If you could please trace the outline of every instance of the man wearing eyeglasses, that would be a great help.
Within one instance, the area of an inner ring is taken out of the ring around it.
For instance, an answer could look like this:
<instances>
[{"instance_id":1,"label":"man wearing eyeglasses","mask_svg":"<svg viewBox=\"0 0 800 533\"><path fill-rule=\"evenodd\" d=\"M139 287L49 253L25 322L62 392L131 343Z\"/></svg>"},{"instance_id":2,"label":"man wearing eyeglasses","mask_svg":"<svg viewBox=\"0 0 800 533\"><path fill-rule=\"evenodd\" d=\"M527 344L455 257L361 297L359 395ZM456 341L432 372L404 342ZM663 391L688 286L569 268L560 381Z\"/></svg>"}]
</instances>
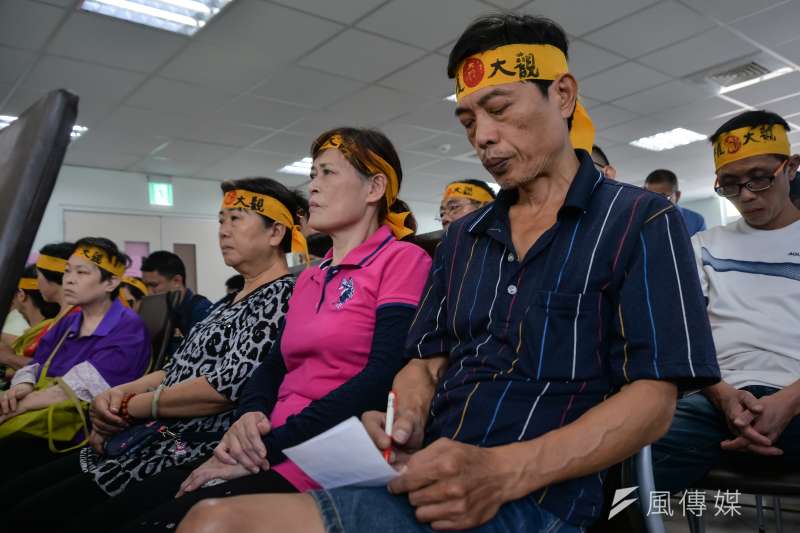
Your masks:
<instances>
[{"instance_id":1,"label":"man wearing eyeglasses","mask_svg":"<svg viewBox=\"0 0 800 533\"><path fill-rule=\"evenodd\" d=\"M447 229L450 223L478 210L495 199L496 194L486 182L475 179L453 181L447 186L440 205L440 219L443 229Z\"/></svg>"},{"instance_id":2,"label":"man wearing eyeglasses","mask_svg":"<svg viewBox=\"0 0 800 533\"><path fill-rule=\"evenodd\" d=\"M658 169L651 172L645 179L644 187L646 190L660 194L673 203L682 216L690 237L696 233L706 230L706 226L705 221L702 215L696 212L678 205L681 197L681 192L678 185L678 179L675 173L666 169Z\"/></svg>"},{"instance_id":3,"label":"man wearing eyeglasses","mask_svg":"<svg viewBox=\"0 0 800 533\"><path fill-rule=\"evenodd\" d=\"M729 120L711 136L716 170L715 192L731 201L743 216L739 221L696 234L692 240L723 381L680 400L669 433L653 446L656 483L659 490L678 490L689 487L724 459L752 463L756 455L777 467L789 469L800 467L800 286L800 211L790 201L790 188L800 164L800 155L791 153L787 122L775 113L751 110Z\"/></svg>"}]
</instances>

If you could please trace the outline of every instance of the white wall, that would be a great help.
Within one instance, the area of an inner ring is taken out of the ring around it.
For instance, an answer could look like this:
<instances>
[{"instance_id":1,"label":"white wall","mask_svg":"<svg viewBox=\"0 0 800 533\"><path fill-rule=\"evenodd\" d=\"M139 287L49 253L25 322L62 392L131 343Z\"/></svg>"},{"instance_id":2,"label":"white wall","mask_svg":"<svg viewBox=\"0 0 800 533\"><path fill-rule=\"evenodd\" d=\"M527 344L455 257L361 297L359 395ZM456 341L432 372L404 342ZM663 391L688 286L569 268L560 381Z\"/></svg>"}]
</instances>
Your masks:
<instances>
[{"instance_id":1,"label":"white wall","mask_svg":"<svg viewBox=\"0 0 800 533\"><path fill-rule=\"evenodd\" d=\"M690 200L681 200L680 205L685 208L690 209L699 213L705 218L707 228L709 228L723 224L722 214L719 197L715 196L704 198L698 198Z\"/></svg>"}]
</instances>

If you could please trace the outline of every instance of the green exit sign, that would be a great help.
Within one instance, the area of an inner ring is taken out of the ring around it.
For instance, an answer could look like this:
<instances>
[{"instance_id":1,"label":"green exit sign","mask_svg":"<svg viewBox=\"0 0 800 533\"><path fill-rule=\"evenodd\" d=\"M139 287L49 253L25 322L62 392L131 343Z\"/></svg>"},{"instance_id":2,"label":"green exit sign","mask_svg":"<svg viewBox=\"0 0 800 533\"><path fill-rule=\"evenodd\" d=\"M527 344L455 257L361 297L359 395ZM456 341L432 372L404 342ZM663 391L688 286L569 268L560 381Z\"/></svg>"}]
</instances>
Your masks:
<instances>
[{"instance_id":1,"label":"green exit sign","mask_svg":"<svg viewBox=\"0 0 800 533\"><path fill-rule=\"evenodd\" d=\"M171 183L165 182L158 182L150 181L148 185L149 201L150 205L163 206L173 206L173 188Z\"/></svg>"}]
</instances>

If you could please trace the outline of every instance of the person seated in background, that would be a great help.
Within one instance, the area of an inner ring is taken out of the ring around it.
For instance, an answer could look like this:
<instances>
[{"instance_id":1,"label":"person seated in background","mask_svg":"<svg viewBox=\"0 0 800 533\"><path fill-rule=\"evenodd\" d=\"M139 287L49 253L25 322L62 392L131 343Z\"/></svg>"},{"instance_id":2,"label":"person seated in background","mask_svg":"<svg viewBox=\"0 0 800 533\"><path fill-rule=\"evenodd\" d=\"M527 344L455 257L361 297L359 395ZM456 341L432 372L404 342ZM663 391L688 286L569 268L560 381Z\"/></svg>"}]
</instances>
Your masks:
<instances>
[{"instance_id":1,"label":"person seated in background","mask_svg":"<svg viewBox=\"0 0 800 533\"><path fill-rule=\"evenodd\" d=\"M243 289L245 281L243 276L241 274L237 274L232 276L226 280L225 285L226 295L229 295L237 293Z\"/></svg>"},{"instance_id":2,"label":"person seated in background","mask_svg":"<svg viewBox=\"0 0 800 533\"><path fill-rule=\"evenodd\" d=\"M41 333L48 328L59 311L58 304L46 302L39 291L35 265L28 265L18 283L18 288L14 296L13 308L20 312L30 326L10 345L0 342L0 365L4 365L12 372L6 373L5 378L10 378L14 371L27 365L32 357L38 344Z\"/></svg>"},{"instance_id":3,"label":"person seated in background","mask_svg":"<svg viewBox=\"0 0 800 533\"><path fill-rule=\"evenodd\" d=\"M456 77L457 116L486 169L502 188L496 200L473 215L452 223L436 253L424 297L408 337L406 355L410 360L393 380L397 398L392 438L384 432L385 414L371 411L361 419L379 449L387 451L401 474L386 487L350 487L293 495L257 495L200 502L179 526L179 532L234 532L258 523L260 531L319 533L324 531L371 532L462 530L481 532L578 532L595 520L602 507L603 469L628 457L667 431L679 388L704 386L719 380L710 333L686 232L668 230L681 226L680 216L663 197L603 178L590 159L592 128L566 61L567 36L553 21L528 15L506 13L478 18L457 41L449 57L448 74ZM675 310L686 311L686 321Z\"/></svg>"},{"instance_id":4,"label":"person seated in background","mask_svg":"<svg viewBox=\"0 0 800 533\"><path fill-rule=\"evenodd\" d=\"M309 203L307 198L298 190L292 191L296 196L299 206L298 215L302 232L307 240L309 252L309 259L312 261L317 261L322 259L332 247L332 240L330 236L315 229L308 223L309 217Z\"/></svg>"},{"instance_id":5,"label":"person seated in background","mask_svg":"<svg viewBox=\"0 0 800 533\"><path fill-rule=\"evenodd\" d=\"M78 241L67 263L63 278L64 303L81 308L79 312L69 314L53 325L39 343L31 363L19 369L12 379L11 388L0 396L0 425L28 411L40 410L70 398L60 386L38 389L34 387L45 378L62 377L64 383L78 399L88 401L110 388L140 377L146 370L150 356L150 338L143 321L117 300L120 283L129 259L109 239L88 237ZM13 434L0 440L0 456L5 457L3 482L8 482L27 469L53 459L47 440L22 434ZM9 501L0 499L0 505L8 505Z\"/></svg>"},{"instance_id":6,"label":"person seated in background","mask_svg":"<svg viewBox=\"0 0 800 533\"><path fill-rule=\"evenodd\" d=\"M204 296L195 293L189 288L185 286L186 276L186 271L184 263L178 255L168 251L156 251L143 259L141 268L142 278L149 291L152 295L178 291L181 295L180 302L174 311L178 330L182 337L186 337L194 325L204 319L209 313L212 303ZM178 343L174 343L168 351L171 355L177 347Z\"/></svg>"},{"instance_id":7,"label":"person seated in background","mask_svg":"<svg viewBox=\"0 0 800 533\"><path fill-rule=\"evenodd\" d=\"M617 176L617 170L610 164L609 160L603 150L598 145L592 145L591 156L595 168L604 174L608 179L616 180Z\"/></svg>"},{"instance_id":8,"label":"person seated in background","mask_svg":"<svg viewBox=\"0 0 800 533\"><path fill-rule=\"evenodd\" d=\"M268 492L296 492L319 487L284 455L282 450L300 443L353 416L384 405L393 377L404 361L396 348L402 345L421 295L431 260L419 246L401 240L412 236L417 226L405 203L398 199L403 174L399 158L391 142L380 132L364 129L340 128L320 134L311 147L310 226L332 237L333 248L320 265L307 268L299 276L291 299L281 340L248 383L237 413L239 418L216 449L214 456L172 489L184 495L131 522L125 531L168 531L197 502L207 497ZM229 480L224 484L200 488L211 479Z\"/></svg>"},{"instance_id":9,"label":"person seated in background","mask_svg":"<svg viewBox=\"0 0 800 533\"><path fill-rule=\"evenodd\" d=\"M678 205L681 197L681 191L679 190L678 179L675 173L666 169L658 169L651 172L646 178L644 184L644 188L649 191L660 194L674 204L682 216L688 233L690 237L698 232L706 230L706 224L703 216L696 212Z\"/></svg>"},{"instance_id":10,"label":"person seated in background","mask_svg":"<svg viewBox=\"0 0 800 533\"><path fill-rule=\"evenodd\" d=\"M149 290L141 278L130 276L124 276L120 290L120 295L122 303L138 313L140 309L142 299L149 294Z\"/></svg>"},{"instance_id":11,"label":"person seated in background","mask_svg":"<svg viewBox=\"0 0 800 533\"><path fill-rule=\"evenodd\" d=\"M88 447L81 450L80 457L71 456L33 471L7 487L6 492L23 495L3 517L11 523L41 531L76 528L86 533L119 525L147 508L172 499L194 462L209 455L234 420L234 409L241 396L245 383L276 343L295 281L289 275L285 254L293 250L303 250L303 240L296 229L295 207L291 193L282 184L267 178L249 178L223 182L221 186L224 200L220 209L219 242L225 264L239 271L245 280L242 290L227 296L208 316L193 327L166 368L109 389L95 398L91 411L94 430ZM163 420L172 438L157 438L131 453L109 457L103 444L156 419ZM168 483L151 483L162 472ZM53 513L33 513L45 504ZM249 206L262 206L259 211Z\"/></svg>"},{"instance_id":12,"label":"person seated in background","mask_svg":"<svg viewBox=\"0 0 800 533\"><path fill-rule=\"evenodd\" d=\"M450 223L478 210L496 198L496 192L484 181L473 179L453 181L448 185L441 200L439 213L442 226L445 231Z\"/></svg>"},{"instance_id":13,"label":"person seated in background","mask_svg":"<svg viewBox=\"0 0 800 533\"><path fill-rule=\"evenodd\" d=\"M59 306L59 311L53 323L54 324L71 312L75 311L74 307L66 302L63 293L63 276L69 259L74 251L75 245L71 241L44 245L39 251L39 255L36 264L36 274L39 290L45 302L54 303Z\"/></svg>"},{"instance_id":14,"label":"person seated in background","mask_svg":"<svg viewBox=\"0 0 800 533\"><path fill-rule=\"evenodd\" d=\"M680 400L669 433L652 446L657 489L673 491L687 488L723 461L752 464L756 456L766 456L773 465L790 470L800 467L800 316L800 210L790 202L789 190L800 164L800 155L792 154L787 134L789 126L783 117L767 111L749 111L731 118L710 137L713 147L717 194L733 203L743 217L737 221L696 234L692 240L698 272L713 333L722 381Z\"/></svg>"}]
</instances>

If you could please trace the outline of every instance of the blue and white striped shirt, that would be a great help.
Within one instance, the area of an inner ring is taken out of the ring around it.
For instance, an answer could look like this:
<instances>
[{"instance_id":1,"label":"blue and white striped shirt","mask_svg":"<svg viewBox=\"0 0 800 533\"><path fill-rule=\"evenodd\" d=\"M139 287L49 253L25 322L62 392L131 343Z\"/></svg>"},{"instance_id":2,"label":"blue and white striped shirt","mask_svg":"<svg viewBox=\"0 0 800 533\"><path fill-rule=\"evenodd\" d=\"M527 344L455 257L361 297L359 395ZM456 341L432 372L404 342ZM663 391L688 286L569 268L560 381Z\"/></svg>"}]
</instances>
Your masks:
<instances>
[{"instance_id":1,"label":"blue and white striped shirt","mask_svg":"<svg viewBox=\"0 0 800 533\"><path fill-rule=\"evenodd\" d=\"M522 259L517 257L511 238L508 211L517 199L516 191L502 191L494 203L450 225L437 251L423 299L409 334L407 356L426 358L448 353L449 364L433 400L426 442L445 437L480 446L495 446L534 438L572 422L626 383L639 379L661 379L675 382L682 389L701 388L719 380L719 370L692 249L683 220L672 204L659 195L605 178L594 168L588 153L577 151L581 164L553 227L544 233ZM573 525L588 526L601 510L604 472L560 483L531 494L542 506Z\"/></svg>"}]
</instances>

